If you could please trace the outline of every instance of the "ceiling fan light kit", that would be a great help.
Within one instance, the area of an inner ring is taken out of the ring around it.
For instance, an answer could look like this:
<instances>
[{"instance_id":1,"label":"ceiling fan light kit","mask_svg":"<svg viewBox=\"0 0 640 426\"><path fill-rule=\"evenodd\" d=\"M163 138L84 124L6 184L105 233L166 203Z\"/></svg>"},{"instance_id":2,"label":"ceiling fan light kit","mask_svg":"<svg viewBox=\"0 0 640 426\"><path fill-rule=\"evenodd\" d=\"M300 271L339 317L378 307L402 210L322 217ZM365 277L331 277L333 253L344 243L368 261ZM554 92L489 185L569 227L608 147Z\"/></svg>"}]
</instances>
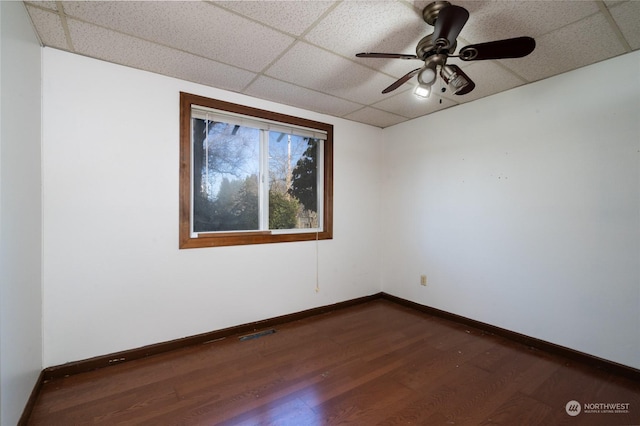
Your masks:
<instances>
[{"instance_id":1,"label":"ceiling fan light kit","mask_svg":"<svg viewBox=\"0 0 640 426\"><path fill-rule=\"evenodd\" d=\"M456 65L446 65L441 68L440 75L453 93L457 95L463 95L468 93L474 89L475 85L465 73Z\"/></svg>"},{"instance_id":2,"label":"ceiling fan light kit","mask_svg":"<svg viewBox=\"0 0 640 426\"><path fill-rule=\"evenodd\" d=\"M427 98L430 96L431 90L431 86L427 86L421 85L420 84L415 86L414 95L419 98Z\"/></svg>"},{"instance_id":3,"label":"ceiling fan light kit","mask_svg":"<svg viewBox=\"0 0 640 426\"><path fill-rule=\"evenodd\" d=\"M417 79L420 85L424 85L429 86L433 84L437 77L436 66L435 63L433 67L424 67L418 72Z\"/></svg>"},{"instance_id":4,"label":"ceiling fan light kit","mask_svg":"<svg viewBox=\"0 0 640 426\"><path fill-rule=\"evenodd\" d=\"M438 72L454 95L464 95L471 92L475 87L475 83L457 65L446 65L448 57L457 57L463 61L514 58L519 58L529 55L535 48L535 40L530 37L520 37L470 45L463 47L457 56L453 54L457 46L457 38L469 18L469 13L465 8L453 5L447 1L436 1L427 5L423 10L422 16L426 23L434 27L433 33L426 36L417 43L415 55L392 53L358 53L355 57L368 58L399 59L407 60L411 59L424 61L424 65L409 72L382 91L383 95L393 91L417 74L418 84L414 92L418 97L425 98L429 96L431 89L437 78Z\"/></svg>"}]
</instances>

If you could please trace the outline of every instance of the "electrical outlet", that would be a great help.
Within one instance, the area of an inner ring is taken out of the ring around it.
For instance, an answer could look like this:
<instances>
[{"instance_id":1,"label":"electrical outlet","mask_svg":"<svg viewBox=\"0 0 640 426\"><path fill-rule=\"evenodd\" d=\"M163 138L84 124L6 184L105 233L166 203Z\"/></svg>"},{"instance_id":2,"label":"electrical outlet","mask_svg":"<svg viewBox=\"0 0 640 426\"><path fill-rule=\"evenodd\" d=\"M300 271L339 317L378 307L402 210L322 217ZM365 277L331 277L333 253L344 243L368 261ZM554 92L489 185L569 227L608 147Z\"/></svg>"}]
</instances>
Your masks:
<instances>
[{"instance_id":1,"label":"electrical outlet","mask_svg":"<svg viewBox=\"0 0 640 426\"><path fill-rule=\"evenodd\" d=\"M425 275L421 275L420 278L420 284L423 286L427 286L427 276Z\"/></svg>"}]
</instances>

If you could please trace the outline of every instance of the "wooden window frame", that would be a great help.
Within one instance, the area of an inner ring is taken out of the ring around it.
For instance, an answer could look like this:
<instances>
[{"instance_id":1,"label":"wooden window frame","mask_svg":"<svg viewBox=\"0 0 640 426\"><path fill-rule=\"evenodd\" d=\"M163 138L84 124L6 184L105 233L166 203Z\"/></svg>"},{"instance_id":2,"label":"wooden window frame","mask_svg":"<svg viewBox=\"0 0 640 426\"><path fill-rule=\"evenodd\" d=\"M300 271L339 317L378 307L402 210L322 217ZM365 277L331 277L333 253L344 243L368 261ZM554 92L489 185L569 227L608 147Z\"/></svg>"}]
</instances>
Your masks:
<instances>
[{"instance_id":1,"label":"wooden window frame","mask_svg":"<svg viewBox=\"0 0 640 426\"><path fill-rule=\"evenodd\" d=\"M333 239L333 125L214 99L188 93L180 92L180 148L179 201L180 205L179 220L179 249L258 244ZM268 231L205 233L192 236L191 231L191 105L200 106L247 116L324 131L327 135L324 145L324 172L323 217L322 230L306 232L272 233Z\"/></svg>"}]
</instances>

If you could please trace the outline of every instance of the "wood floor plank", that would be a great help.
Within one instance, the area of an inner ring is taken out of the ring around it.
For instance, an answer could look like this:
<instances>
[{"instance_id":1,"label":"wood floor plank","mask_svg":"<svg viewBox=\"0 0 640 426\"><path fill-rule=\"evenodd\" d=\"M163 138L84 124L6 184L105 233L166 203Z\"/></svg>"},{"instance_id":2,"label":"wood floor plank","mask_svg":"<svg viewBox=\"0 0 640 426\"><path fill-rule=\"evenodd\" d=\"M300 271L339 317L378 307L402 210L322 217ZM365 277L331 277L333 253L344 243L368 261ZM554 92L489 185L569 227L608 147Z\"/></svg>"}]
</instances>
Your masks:
<instances>
[{"instance_id":1,"label":"wood floor plank","mask_svg":"<svg viewBox=\"0 0 640 426\"><path fill-rule=\"evenodd\" d=\"M366 303L277 326L274 333L242 342L235 336L94 371L56 379L44 383L28 424L33 426L80 425L281 425L310 426L348 424L359 425L447 425L543 425L640 424L640 383L636 380L602 371L546 352L531 349L516 342L385 300L375 300ZM630 404L625 413L582 413L575 417L568 415L564 406L569 401Z\"/></svg>"},{"instance_id":2,"label":"wood floor plank","mask_svg":"<svg viewBox=\"0 0 640 426\"><path fill-rule=\"evenodd\" d=\"M529 397L526 393L531 387L535 388L558 369L559 365L548 360L525 351L514 352L512 346L496 345L493 349L482 354L470 361L473 366L484 366L484 370L491 374L491 380L483 387L478 386L474 394L468 402L456 407L457 418L474 419L485 419L482 421L504 417L495 415L496 411L503 412L505 407L522 404L522 395ZM543 407L548 407L531 398L535 402L531 404L531 409Z\"/></svg>"},{"instance_id":3,"label":"wood floor plank","mask_svg":"<svg viewBox=\"0 0 640 426\"><path fill-rule=\"evenodd\" d=\"M547 417L552 410L552 408L526 395L520 393L516 393L486 417L486 419L477 424L480 426L499 425L509 424L512 419L519 419L520 424L525 425L549 425L546 423Z\"/></svg>"},{"instance_id":4,"label":"wood floor plank","mask_svg":"<svg viewBox=\"0 0 640 426\"><path fill-rule=\"evenodd\" d=\"M241 416L219 424L219 426L247 426L264 425L293 426L304 425L323 424L324 420L322 415L317 413L298 398L291 400L283 401L245 413Z\"/></svg>"}]
</instances>

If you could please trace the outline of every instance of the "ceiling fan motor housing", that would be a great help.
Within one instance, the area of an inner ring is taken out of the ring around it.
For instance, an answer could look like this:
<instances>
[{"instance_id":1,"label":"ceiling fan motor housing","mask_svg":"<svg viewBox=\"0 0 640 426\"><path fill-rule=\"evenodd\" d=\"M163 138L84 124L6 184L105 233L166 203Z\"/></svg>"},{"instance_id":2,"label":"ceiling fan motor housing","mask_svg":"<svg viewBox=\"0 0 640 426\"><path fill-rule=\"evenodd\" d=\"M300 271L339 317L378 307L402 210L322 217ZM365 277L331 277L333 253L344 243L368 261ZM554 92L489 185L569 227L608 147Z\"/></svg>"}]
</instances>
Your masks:
<instances>
[{"instance_id":1,"label":"ceiling fan motor housing","mask_svg":"<svg viewBox=\"0 0 640 426\"><path fill-rule=\"evenodd\" d=\"M433 33L426 36L420 40L416 48L416 56L422 60L426 60L430 56L438 53L439 46L437 40L433 41ZM447 48L448 52L452 52L456 50L457 42L448 49Z\"/></svg>"}]
</instances>

